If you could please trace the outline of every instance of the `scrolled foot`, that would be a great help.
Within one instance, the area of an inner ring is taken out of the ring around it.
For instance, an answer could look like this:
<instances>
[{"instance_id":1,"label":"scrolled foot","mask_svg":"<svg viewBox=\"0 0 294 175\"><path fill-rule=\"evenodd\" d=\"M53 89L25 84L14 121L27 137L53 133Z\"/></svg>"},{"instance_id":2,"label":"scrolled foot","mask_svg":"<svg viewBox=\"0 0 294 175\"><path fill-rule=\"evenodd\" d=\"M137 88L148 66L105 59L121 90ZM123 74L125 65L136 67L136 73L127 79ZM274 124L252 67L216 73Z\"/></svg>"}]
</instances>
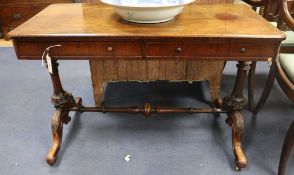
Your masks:
<instances>
[{"instance_id":1,"label":"scrolled foot","mask_svg":"<svg viewBox=\"0 0 294 175\"><path fill-rule=\"evenodd\" d=\"M49 165L52 165L57 161L58 155L57 155L60 149L62 141L62 116L63 114L61 110L56 110L53 115L52 118L51 125L52 129L53 139L52 145L47 155L46 160Z\"/></svg>"},{"instance_id":2,"label":"scrolled foot","mask_svg":"<svg viewBox=\"0 0 294 175\"><path fill-rule=\"evenodd\" d=\"M50 165L54 165L56 162L58 158L58 156L55 156L55 157L52 155L47 155L46 160L46 162Z\"/></svg>"},{"instance_id":3,"label":"scrolled foot","mask_svg":"<svg viewBox=\"0 0 294 175\"><path fill-rule=\"evenodd\" d=\"M244 168L247 166L247 162L242 146L242 142L244 127L244 123L243 118L240 112L236 111L235 111L231 113L230 112L229 118L230 124L231 122L232 132L232 142L233 150L235 157L235 163L238 168Z\"/></svg>"},{"instance_id":4,"label":"scrolled foot","mask_svg":"<svg viewBox=\"0 0 294 175\"><path fill-rule=\"evenodd\" d=\"M238 147L234 149L235 158L235 162L236 166L240 169L238 170L241 170L241 168L245 168L247 165L246 157L245 156L243 151L241 147Z\"/></svg>"}]
</instances>

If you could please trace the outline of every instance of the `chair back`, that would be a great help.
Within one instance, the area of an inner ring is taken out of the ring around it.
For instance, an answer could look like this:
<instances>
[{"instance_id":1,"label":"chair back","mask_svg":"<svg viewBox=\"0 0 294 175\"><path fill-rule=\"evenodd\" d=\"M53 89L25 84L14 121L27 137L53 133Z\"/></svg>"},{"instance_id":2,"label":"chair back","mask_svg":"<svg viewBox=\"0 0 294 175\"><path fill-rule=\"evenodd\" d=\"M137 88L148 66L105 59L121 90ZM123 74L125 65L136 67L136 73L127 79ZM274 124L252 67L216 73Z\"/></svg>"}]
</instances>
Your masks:
<instances>
[{"instance_id":1,"label":"chair back","mask_svg":"<svg viewBox=\"0 0 294 175\"><path fill-rule=\"evenodd\" d=\"M250 5L255 9L258 7L260 7L260 13L263 17L269 21L273 22L276 21L279 13L279 0L246 0L242 0L246 3Z\"/></svg>"}]
</instances>

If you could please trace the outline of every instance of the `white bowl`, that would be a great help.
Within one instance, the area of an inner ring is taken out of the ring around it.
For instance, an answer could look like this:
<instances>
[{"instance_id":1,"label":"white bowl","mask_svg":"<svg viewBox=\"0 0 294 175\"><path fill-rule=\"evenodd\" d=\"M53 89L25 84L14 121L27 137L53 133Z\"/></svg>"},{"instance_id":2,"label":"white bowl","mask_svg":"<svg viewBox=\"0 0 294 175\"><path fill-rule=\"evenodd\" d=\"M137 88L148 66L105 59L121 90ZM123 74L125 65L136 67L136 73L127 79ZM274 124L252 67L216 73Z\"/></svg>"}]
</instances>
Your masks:
<instances>
[{"instance_id":1,"label":"white bowl","mask_svg":"<svg viewBox=\"0 0 294 175\"><path fill-rule=\"evenodd\" d=\"M118 14L123 18L128 21L139 23L159 23L168 21L172 19L182 11L184 7L184 5L186 5L193 2L195 0L100 0L104 3L113 6L117 14Z\"/></svg>"}]
</instances>

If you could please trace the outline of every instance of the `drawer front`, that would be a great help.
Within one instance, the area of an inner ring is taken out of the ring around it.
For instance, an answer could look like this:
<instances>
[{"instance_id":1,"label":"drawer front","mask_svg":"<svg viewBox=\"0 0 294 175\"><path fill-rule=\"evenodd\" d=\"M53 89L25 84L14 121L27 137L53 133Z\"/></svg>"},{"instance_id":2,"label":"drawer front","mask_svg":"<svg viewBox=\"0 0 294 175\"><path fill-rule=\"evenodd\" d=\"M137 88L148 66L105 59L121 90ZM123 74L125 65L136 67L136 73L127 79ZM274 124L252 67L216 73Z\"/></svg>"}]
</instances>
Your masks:
<instances>
[{"instance_id":1,"label":"drawer front","mask_svg":"<svg viewBox=\"0 0 294 175\"><path fill-rule=\"evenodd\" d=\"M56 47L51 50L50 54L54 57L64 59L74 59L78 58L82 59L82 58L86 59L98 57L114 59L118 57L127 57L127 59L138 58L142 58L142 48L143 44L139 42L80 42L73 42L53 43L33 42L27 43L23 43L19 43L17 48L20 55L23 59L40 59L45 49L50 46L57 45L61 45L61 47Z\"/></svg>"},{"instance_id":2,"label":"drawer front","mask_svg":"<svg viewBox=\"0 0 294 175\"><path fill-rule=\"evenodd\" d=\"M45 49L54 45L61 45L61 47L53 48L50 53L54 59L180 59L215 60L253 60L266 60L274 55L276 45L270 42L268 43L253 43L255 44L236 42L237 43L223 42L216 43L188 42L149 42L145 43L144 41L103 41L70 41L54 42L30 41L32 42L19 41L15 42L16 51L19 59L40 59Z\"/></svg>"},{"instance_id":3,"label":"drawer front","mask_svg":"<svg viewBox=\"0 0 294 175\"><path fill-rule=\"evenodd\" d=\"M267 42L260 43L256 43L253 45L245 42L243 43L232 43L231 46L230 55L233 57L272 57L274 54L275 46L271 43L265 43Z\"/></svg>"},{"instance_id":4,"label":"drawer front","mask_svg":"<svg viewBox=\"0 0 294 175\"><path fill-rule=\"evenodd\" d=\"M229 46L228 44L213 42L151 42L147 44L147 56L152 57L220 57L227 56L229 51Z\"/></svg>"},{"instance_id":5,"label":"drawer front","mask_svg":"<svg viewBox=\"0 0 294 175\"><path fill-rule=\"evenodd\" d=\"M9 30L11 30L16 27L23 23L38 13L46 7L48 6L46 5L38 5L34 6L24 6L6 7L0 7L0 17L1 25Z\"/></svg>"},{"instance_id":6,"label":"drawer front","mask_svg":"<svg viewBox=\"0 0 294 175\"><path fill-rule=\"evenodd\" d=\"M0 8L1 15L0 17L1 21L14 21L16 22L21 21L23 22L27 20L48 6L50 4L45 4L43 5L37 5L25 6L21 5L17 6L1 7Z\"/></svg>"}]
</instances>

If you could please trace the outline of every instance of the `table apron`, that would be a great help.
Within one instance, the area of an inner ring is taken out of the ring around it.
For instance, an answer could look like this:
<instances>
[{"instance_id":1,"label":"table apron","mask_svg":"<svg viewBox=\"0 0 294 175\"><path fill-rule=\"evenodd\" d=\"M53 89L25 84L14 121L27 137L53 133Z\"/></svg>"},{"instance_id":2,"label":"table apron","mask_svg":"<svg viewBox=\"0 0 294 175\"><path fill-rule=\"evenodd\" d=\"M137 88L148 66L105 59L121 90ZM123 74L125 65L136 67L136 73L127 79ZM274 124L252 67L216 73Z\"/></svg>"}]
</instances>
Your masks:
<instances>
[{"instance_id":1,"label":"table apron","mask_svg":"<svg viewBox=\"0 0 294 175\"><path fill-rule=\"evenodd\" d=\"M233 60L244 61L248 60L265 61L269 58L273 58L279 45L271 42L240 42L236 41L226 42L215 42L211 41L207 42L198 42L200 41L193 42L189 41L177 42L167 41L169 42L146 42L134 41L130 42L104 41L95 42L91 41L81 42L70 41L64 42L51 42L35 41L37 42L14 41L14 44L18 58L22 60L40 60L46 48L56 45L62 45L59 47L55 47L50 50L50 55L53 59L62 60L84 60L97 59L95 60L103 59L107 60L108 59L141 60L148 59L178 59L209 60L214 61L224 60L228 61Z\"/></svg>"}]
</instances>

